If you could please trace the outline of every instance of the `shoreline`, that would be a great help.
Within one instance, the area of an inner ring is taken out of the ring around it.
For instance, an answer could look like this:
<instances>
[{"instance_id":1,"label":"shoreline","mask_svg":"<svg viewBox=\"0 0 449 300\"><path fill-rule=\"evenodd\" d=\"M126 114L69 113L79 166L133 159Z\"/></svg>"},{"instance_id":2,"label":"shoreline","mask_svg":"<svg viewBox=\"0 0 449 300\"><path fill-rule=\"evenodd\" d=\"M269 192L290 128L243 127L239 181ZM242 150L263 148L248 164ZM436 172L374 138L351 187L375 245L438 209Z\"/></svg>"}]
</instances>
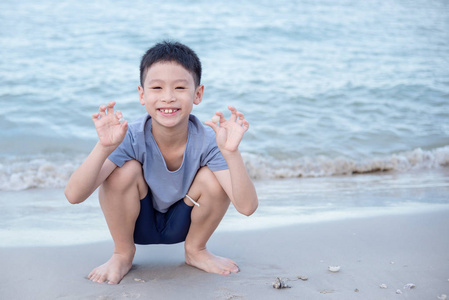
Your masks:
<instances>
[{"instance_id":1,"label":"shoreline","mask_svg":"<svg viewBox=\"0 0 449 300\"><path fill-rule=\"evenodd\" d=\"M183 244L167 245L138 246L133 268L118 286L93 283L86 279L87 274L95 267L105 262L111 254L113 242L106 242L77 246L0 248L0 264L4 270L0 276L0 299L147 299L151 298L162 299L244 299L322 299L395 299L403 296L409 299L433 299L442 294L449 295L449 260L448 209L437 212L426 212L414 214L385 216L301 224L263 230L228 232L218 232L212 236L208 246L213 253L234 259L239 265L241 272L227 276L209 274L184 264ZM277 276L287 280L290 289L275 290L272 285ZM328 272L329 265L339 265L342 269L337 273ZM292 280L300 275L308 276L308 281ZM402 288L411 282L417 286L409 290ZM380 284L387 284L387 289L380 288ZM402 295L395 294L397 289L401 290Z\"/></svg>"},{"instance_id":2,"label":"shoreline","mask_svg":"<svg viewBox=\"0 0 449 300\"><path fill-rule=\"evenodd\" d=\"M249 218L241 217L232 204L216 232L232 233L236 231L243 234L247 231L267 230L276 229L283 226L306 226L310 224L343 220L429 212L449 209L448 199L449 187L448 182L449 168L438 170L422 170L404 174L393 173L319 178L271 180L254 181L260 202L258 210ZM3 209L3 226L0 230L1 247L13 247L79 245L110 240L110 235L95 192L81 205L71 205L66 201L62 189L31 189L17 192L0 192L0 205Z\"/></svg>"}]
</instances>

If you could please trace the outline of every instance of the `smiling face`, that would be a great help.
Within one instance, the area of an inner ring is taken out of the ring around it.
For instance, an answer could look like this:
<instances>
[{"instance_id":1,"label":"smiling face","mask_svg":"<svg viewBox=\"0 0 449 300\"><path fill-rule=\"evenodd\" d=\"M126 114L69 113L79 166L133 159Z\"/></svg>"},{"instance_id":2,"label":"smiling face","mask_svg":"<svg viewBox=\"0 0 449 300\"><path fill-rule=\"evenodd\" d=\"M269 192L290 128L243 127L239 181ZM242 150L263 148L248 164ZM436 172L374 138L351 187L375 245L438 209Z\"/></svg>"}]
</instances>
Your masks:
<instances>
[{"instance_id":1,"label":"smiling face","mask_svg":"<svg viewBox=\"0 0 449 300\"><path fill-rule=\"evenodd\" d=\"M175 62L163 62L154 63L148 70L144 81L143 86L139 86L139 93L140 103L145 106L146 110L153 120L153 128L160 126L168 128L177 128L183 126L187 129L188 119L194 104L198 104L201 102L204 89L205 87L201 85L196 88L192 74L179 64Z\"/></svg>"}]
</instances>

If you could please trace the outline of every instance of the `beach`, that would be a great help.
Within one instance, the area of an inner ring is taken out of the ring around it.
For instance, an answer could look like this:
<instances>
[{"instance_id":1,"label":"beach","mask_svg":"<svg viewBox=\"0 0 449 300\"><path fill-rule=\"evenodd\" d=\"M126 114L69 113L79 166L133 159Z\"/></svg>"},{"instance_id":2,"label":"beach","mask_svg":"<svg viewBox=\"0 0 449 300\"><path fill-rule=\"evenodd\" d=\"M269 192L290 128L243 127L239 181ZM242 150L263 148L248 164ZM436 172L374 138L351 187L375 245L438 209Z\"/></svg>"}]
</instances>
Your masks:
<instances>
[{"instance_id":1,"label":"beach","mask_svg":"<svg viewBox=\"0 0 449 300\"><path fill-rule=\"evenodd\" d=\"M3 209L4 217L0 222L0 264L3 271L0 276L0 299L404 299L436 299L439 295L449 294L449 238L448 171L446 167L405 173L385 172L361 175L255 181L260 203L257 212L249 217L242 216L231 206L217 230L208 243L208 248L215 254L235 260L241 269L240 273L227 276L206 273L185 264L183 244L138 246L133 268L118 286L89 282L87 276L91 270L109 259L113 246L95 193L82 204L70 206L64 197L62 189L36 189L0 193L0 205ZM278 277L292 288L274 289L273 284ZM328 271L329 266L341 266L337 273ZM403 289L408 284L415 284L413 289ZM307 276L306 282L297 276Z\"/></svg>"},{"instance_id":2,"label":"beach","mask_svg":"<svg viewBox=\"0 0 449 300\"><path fill-rule=\"evenodd\" d=\"M124 1L0 1L0 18L5 29L0 32L0 105L0 299L408 299L434 299L449 292L449 82L448 1L285 1L281 4L271 1L136 1L133 6ZM71 175L85 159L99 139L91 118L100 105L113 101L130 123L145 113L138 96L140 58L148 48L164 40L178 41L191 47L200 57L203 71L201 82L206 87L203 101L191 111L203 123L222 110L228 118L226 106L231 105L243 112L251 125L239 147L247 170L256 187L259 200L259 209L249 218L241 216L232 205L207 245L214 254L235 259L242 272L228 276L208 274L184 264L183 244L138 246L133 268L119 285L95 284L86 279L91 270L109 259L113 246L95 191L83 204L72 206L65 200L64 189ZM278 278L291 288L274 289L272 284ZM328 266L341 266L338 272L329 272Z\"/></svg>"},{"instance_id":3,"label":"beach","mask_svg":"<svg viewBox=\"0 0 449 300\"><path fill-rule=\"evenodd\" d=\"M108 259L112 248L111 242L57 247L34 247L0 248L0 261L3 271L0 276L0 295L2 299L434 299L443 294L449 294L449 226L448 209L439 211L294 225L269 229L238 232L220 232L214 235L209 243L209 249L218 255L233 258L239 265L241 272L227 276L206 273L185 264L183 258L183 244L169 245L138 246L133 268L117 286L93 283L85 278L90 270ZM274 289L272 285L278 276L292 288ZM328 271L328 266L341 266L340 271L335 273ZM308 281L298 280L297 276L308 276ZM409 283L416 285L411 289L403 289ZM381 288L380 284L385 284L388 288ZM396 294L397 289L403 294Z\"/></svg>"}]
</instances>

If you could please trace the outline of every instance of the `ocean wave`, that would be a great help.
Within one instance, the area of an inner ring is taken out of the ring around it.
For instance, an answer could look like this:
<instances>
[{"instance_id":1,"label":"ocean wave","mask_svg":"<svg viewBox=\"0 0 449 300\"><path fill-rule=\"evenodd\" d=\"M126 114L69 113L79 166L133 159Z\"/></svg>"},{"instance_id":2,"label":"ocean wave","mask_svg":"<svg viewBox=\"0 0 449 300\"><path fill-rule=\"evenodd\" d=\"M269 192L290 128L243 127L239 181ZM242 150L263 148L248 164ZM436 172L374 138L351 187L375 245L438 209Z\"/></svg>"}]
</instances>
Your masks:
<instances>
[{"instance_id":1,"label":"ocean wave","mask_svg":"<svg viewBox=\"0 0 449 300\"><path fill-rule=\"evenodd\" d=\"M295 159L288 159L278 160L255 154L243 153L245 164L251 178L256 179L276 179L302 177L325 177L330 176L359 174L383 171L394 171L405 172L417 169L431 169L449 165L449 146L428 150L416 149L411 151L394 154L386 157L376 157L359 161L343 157L331 158L323 156L307 157L302 157ZM76 158L64 156L45 156L47 157L31 158L16 157L4 158L0 160L0 191L16 191L35 188L64 188L72 172L83 162L81 157Z\"/></svg>"},{"instance_id":2,"label":"ocean wave","mask_svg":"<svg viewBox=\"0 0 449 300\"><path fill-rule=\"evenodd\" d=\"M79 159L73 162L68 159L47 157L33 158L27 158L12 157L0 160L0 191L16 191L34 188L61 188L65 186L70 176L80 163Z\"/></svg>"},{"instance_id":3,"label":"ocean wave","mask_svg":"<svg viewBox=\"0 0 449 300\"><path fill-rule=\"evenodd\" d=\"M449 165L449 146L428 150L423 150L420 148L411 151L394 154L384 157L375 157L358 161L350 158L341 157L331 158L323 156L309 157L302 157L295 159L276 160L252 154L244 154L245 164L251 178L256 179L274 179L304 177L322 177L370 173L384 171L394 171L405 172L416 169L431 169Z\"/></svg>"}]
</instances>

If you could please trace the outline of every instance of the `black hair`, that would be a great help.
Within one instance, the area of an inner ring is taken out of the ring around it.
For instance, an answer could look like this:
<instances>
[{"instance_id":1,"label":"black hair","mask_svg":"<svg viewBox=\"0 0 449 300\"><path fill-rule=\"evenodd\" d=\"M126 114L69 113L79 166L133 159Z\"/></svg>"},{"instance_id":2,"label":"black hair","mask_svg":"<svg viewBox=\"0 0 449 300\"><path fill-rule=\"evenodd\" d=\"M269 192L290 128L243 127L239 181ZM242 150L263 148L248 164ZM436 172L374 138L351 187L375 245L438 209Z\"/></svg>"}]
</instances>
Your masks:
<instances>
[{"instance_id":1,"label":"black hair","mask_svg":"<svg viewBox=\"0 0 449 300\"><path fill-rule=\"evenodd\" d=\"M200 85L202 68L200 60L194 51L185 45L178 42L164 41L155 45L146 52L141 59L140 70L140 83L142 87L148 70L152 65L158 62L175 62L179 64L192 74L194 81L196 87Z\"/></svg>"}]
</instances>

